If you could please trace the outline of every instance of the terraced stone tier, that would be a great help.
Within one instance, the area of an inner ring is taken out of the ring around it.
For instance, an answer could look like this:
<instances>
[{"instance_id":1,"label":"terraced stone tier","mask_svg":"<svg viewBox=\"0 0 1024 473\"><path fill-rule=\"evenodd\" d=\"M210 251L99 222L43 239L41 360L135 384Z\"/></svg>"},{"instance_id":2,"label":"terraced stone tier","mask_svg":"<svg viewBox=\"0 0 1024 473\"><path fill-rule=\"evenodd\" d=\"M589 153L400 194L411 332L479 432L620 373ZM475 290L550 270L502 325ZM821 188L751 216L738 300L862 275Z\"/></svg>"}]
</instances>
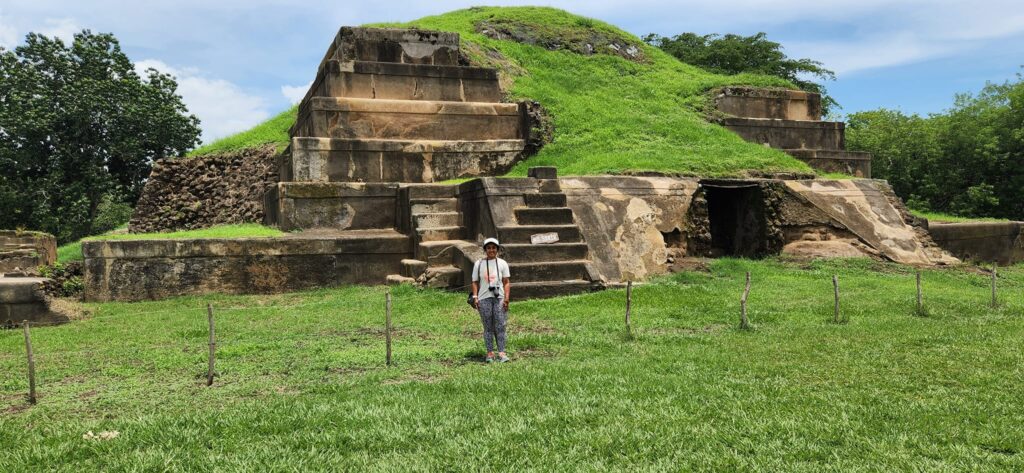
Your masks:
<instances>
[{"instance_id":1,"label":"terraced stone tier","mask_svg":"<svg viewBox=\"0 0 1024 473\"><path fill-rule=\"evenodd\" d=\"M454 33L412 29L401 29L341 27L328 49L322 62L332 60L349 61L353 60L412 64L459 65L459 35Z\"/></svg>"},{"instance_id":2,"label":"terraced stone tier","mask_svg":"<svg viewBox=\"0 0 1024 473\"><path fill-rule=\"evenodd\" d=\"M388 274L399 273L401 261L411 256L411 239L393 230L372 230L305 234L278 238L92 241L83 243L83 254L85 258L85 299L91 301L162 299L179 295L217 293L248 294L286 292L315 287L331 287L343 284L383 284Z\"/></svg>"},{"instance_id":3,"label":"terraced stone tier","mask_svg":"<svg viewBox=\"0 0 1024 473\"><path fill-rule=\"evenodd\" d=\"M785 152L805 162L813 168L825 172L837 172L863 178L871 178L871 154L866 152L860 152L840 150L800 149L786 149Z\"/></svg>"},{"instance_id":4,"label":"terraced stone tier","mask_svg":"<svg viewBox=\"0 0 1024 473\"><path fill-rule=\"evenodd\" d=\"M266 213L265 224L276 226L285 231L300 229L323 228L341 230L394 229L396 224L396 203L398 191L398 183L324 183L282 182L267 190L265 206Z\"/></svg>"},{"instance_id":5,"label":"terraced stone tier","mask_svg":"<svg viewBox=\"0 0 1024 473\"><path fill-rule=\"evenodd\" d=\"M291 137L310 137L354 139L449 140L502 140L522 138L524 117L519 104L435 101L383 100L356 98L314 97L308 103L308 108L300 111L297 122L290 131Z\"/></svg>"},{"instance_id":6,"label":"terraced stone tier","mask_svg":"<svg viewBox=\"0 0 1024 473\"><path fill-rule=\"evenodd\" d=\"M321 66L313 83L302 102L304 106L312 97L341 97L394 100L419 100L473 102L502 102L502 97L496 70L489 68L408 64L357 61L347 62L331 60Z\"/></svg>"},{"instance_id":7,"label":"terraced stone tier","mask_svg":"<svg viewBox=\"0 0 1024 473\"><path fill-rule=\"evenodd\" d=\"M820 120L822 113L820 94L794 90L771 89L748 87L726 87L719 90L715 98L717 109L722 112L736 117L815 121Z\"/></svg>"},{"instance_id":8,"label":"terraced stone tier","mask_svg":"<svg viewBox=\"0 0 1024 473\"><path fill-rule=\"evenodd\" d=\"M458 178L503 174L521 159L525 144L523 140L444 141L408 140L358 140L311 138L293 138L290 154L283 159L280 174L282 181L322 182L391 182L426 183Z\"/></svg>"},{"instance_id":9,"label":"terraced stone tier","mask_svg":"<svg viewBox=\"0 0 1024 473\"><path fill-rule=\"evenodd\" d=\"M814 149L841 150L845 148L844 136L845 124L841 122L826 122L770 119L752 118L727 118L722 121L724 126L748 141L781 149Z\"/></svg>"}]
</instances>

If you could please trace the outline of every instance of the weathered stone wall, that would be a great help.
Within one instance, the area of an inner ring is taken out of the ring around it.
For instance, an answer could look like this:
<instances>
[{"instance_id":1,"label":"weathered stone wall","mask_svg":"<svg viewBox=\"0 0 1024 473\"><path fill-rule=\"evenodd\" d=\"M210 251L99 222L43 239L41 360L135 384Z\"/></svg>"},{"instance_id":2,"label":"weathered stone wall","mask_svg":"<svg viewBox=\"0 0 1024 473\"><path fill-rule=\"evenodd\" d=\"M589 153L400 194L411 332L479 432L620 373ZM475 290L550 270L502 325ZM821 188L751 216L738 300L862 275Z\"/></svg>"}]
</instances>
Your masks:
<instances>
[{"instance_id":1,"label":"weathered stone wall","mask_svg":"<svg viewBox=\"0 0 1024 473\"><path fill-rule=\"evenodd\" d=\"M268 145L235 152L189 158L164 159L155 164L129 224L129 232L142 233L204 228L220 224L257 223L264 219L264 195L267 187L278 182L275 145Z\"/></svg>"},{"instance_id":2,"label":"weathered stone wall","mask_svg":"<svg viewBox=\"0 0 1024 473\"><path fill-rule=\"evenodd\" d=\"M11 278L7 277L0 277L0 328L13 328L26 320L33 323L61 323L70 320L67 315L51 308L51 299L45 294L44 286L49 280L44 278L28 277Z\"/></svg>"},{"instance_id":3,"label":"weathered stone wall","mask_svg":"<svg viewBox=\"0 0 1024 473\"><path fill-rule=\"evenodd\" d=\"M928 229L936 244L963 260L982 262L993 262L1003 265L1015 264L1024 261L1024 222L967 222L965 223L929 223Z\"/></svg>"},{"instance_id":4,"label":"weathered stone wall","mask_svg":"<svg viewBox=\"0 0 1024 473\"><path fill-rule=\"evenodd\" d=\"M687 246L693 229L687 225L687 217L693 197L698 188L698 180L654 177L581 177L560 179L561 188L567 199L567 205L572 209L589 248L593 267L603 280L613 282L644 279L667 272L669 259L687 254Z\"/></svg>"},{"instance_id":5,"label":"weathered stone wall","mask_svg":"<svg viewBox=\"0 0 1024 473\"><path fill-rule=\"evenodd\" d=\"M398 183L282 182L269 188L265 198L266 215L264 223L288 231L306 229L357 230L382 229L394 229L398 224L396 203L399 187Z\"/></svg>"},{"instance_id":6,"label":"weathered stone wall","mask_svg":"<svg viewBox=\"0 0 1024 473\"><path fill-rule=\"evenodd\" d=\"M56 239L51 235L46 233L26 231L25 232L0 230L0 273L12 272L18 269L23 270L34 270L37 266L50 265L56 262Z\"/></svg>"},{"instance_id":7,"label":"weathered stone wall","mask_svg":"<svg viewBox=\"0 0 1024 473\"><path fill-rule=\"evenodd\" d=\"M344 284L383 284L387 275L400 272L401 260L411 256L411 238L393 231L353 232L272 238L173 240L92 241L83 243L83 254L85 258L85 301L131 301L166 298L181 295L215 293L250 294L287 292L316 287L329 287Z\"/></svg>"}]
</instances>

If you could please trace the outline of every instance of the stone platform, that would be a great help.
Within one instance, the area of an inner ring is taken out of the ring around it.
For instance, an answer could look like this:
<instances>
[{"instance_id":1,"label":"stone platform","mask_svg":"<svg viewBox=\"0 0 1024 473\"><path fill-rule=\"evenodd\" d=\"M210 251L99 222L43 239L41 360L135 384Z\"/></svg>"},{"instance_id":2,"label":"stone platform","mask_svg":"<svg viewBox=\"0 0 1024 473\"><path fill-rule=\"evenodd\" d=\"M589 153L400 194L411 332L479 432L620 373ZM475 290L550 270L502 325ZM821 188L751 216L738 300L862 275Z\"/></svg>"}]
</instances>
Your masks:
<instances>
[{"instance_id":1,"label":"stone platform","mask_svg":"<svg viewBox=\"0 0 1024 473\"><path fill-rule=\"evenodd\" d=\"M26 231L25 232L0 230L0 274L17 270L34 269L39 266L53 264L56 260L56 241L53 236L45 233Z\"/></svg>"},{"instance_id":2,"label":"stone platform","mask_svg":"<svg viewBox=\"0 0 1024 473\"><path fill-rule=\"evenodd\" d=\"M410 254L410 238L393 230L382 229L364 231L316 232L280 238L91 241L83 243L82 251L85 258L85 301L130 301L160 299L182 295L211 293L250 294L287 292L317 287L329 287L345 284L381 284L387 274L398 271L402 259Z\"/></svg>"},{"instance_id":3,"label":"stone platform","mask_svg":"<svg viewBox=\"0 0 1024 473\"><path fill-rule=\"evenodd\" d=\"M50 324L63 323L69 320L67 316L51 310L42 291L42 285L50 280L45 278L29 277L0 277L0 328L14 328L26 320L32 323L41 323Z\"/></svg>"},{"instance_id":4,"label":"stone platform","mask_svg":"<svg viewBox=\"0 0 1024 473\"><path fill-rule=\"evenodd\" d=\"M717 109L728 117L719 119L722 125L748 141L779 149L809 164L812 168L826 172L839 172L857 177L871 178L871 156L866 153L845 151L845 123L821 121L821 95L800 91L743 87L726 87L719 90L714 98Z\"/></svg>"},{"instance_id":5,"label":"stone platform","mask_svg":"<svg viewBox=\"0 0 1024 473\"><path fill-rule=\"evenodd\" d=\"M937 244L957 257L967 261L993 263L1008 265L1024 262L1024 222L980 222L948 223L928 222L929 231Z\"/></svg>"}]
</instances>

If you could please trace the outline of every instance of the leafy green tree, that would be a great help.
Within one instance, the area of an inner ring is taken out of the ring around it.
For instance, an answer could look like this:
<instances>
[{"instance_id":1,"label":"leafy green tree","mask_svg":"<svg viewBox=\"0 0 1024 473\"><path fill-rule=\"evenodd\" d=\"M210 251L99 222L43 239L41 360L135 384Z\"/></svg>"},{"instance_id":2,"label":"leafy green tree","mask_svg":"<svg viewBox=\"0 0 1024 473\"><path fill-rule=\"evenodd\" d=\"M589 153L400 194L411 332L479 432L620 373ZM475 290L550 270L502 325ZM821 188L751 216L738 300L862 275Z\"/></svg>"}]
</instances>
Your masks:
<instances>
[{"instance_id":1,"label":"leafy green tree","mask_svg":"<svg viewBox=\"0 0 1024 473\"><path fill-rule=\"evenodd\" d=\"M0 181L0 228L24 227L54 233L62 243L91 234L101 205L133 204L138 199L154 159L181 155L199 143L199 121L187 111L176 91L177 85L172 77L150 69L144 79L135 72L134 65L122 51L116 38L110 34L94 34L87 30L75 35L72 44L66 45L62 40L33 33L27 35L25 43L12 51L0 49Z\"/></svg>"},{"instance_id":2,"label":"leafy green tree","mask_svg":"<svg viewBox=\"0 0 1024 473\"><path fill-rule=\"evenodd\" d=\"M768 40L765 33L761 32L751 36L744 36L732 34L720 35L716 34L700 35L688 32L672 37L664 37L651 33L643 38L645 42L661 49L683 62L703 68L712 72L724 74L755 73L780 77L791 81L803 90L822 94L823 113L827 113L837 107L838 103L828 94L824 85L801 77L811 76L826 81L835 79L834 72L823 67L821 62L809 59L790 59L782 51L782 47L779 43Z\"/></svg>"},{"instance_id":3,"label":"leafy green tree","mask_svg":"<svg viewBox=\"0 0 1024 473\"><path fill-rule=\"evenodd\" d=\"M1016 82L986 85L977 95L957 94L952 108L941 114L933 114L926 118L883 109L849 115L846 135L848 148L873 153L873 176L889 180L897 194L905 198L913 208L952 213L965 216L983 216L1024 219L1024 152L1024 78L1018 77Z\"/></svg>"}]
</instances>

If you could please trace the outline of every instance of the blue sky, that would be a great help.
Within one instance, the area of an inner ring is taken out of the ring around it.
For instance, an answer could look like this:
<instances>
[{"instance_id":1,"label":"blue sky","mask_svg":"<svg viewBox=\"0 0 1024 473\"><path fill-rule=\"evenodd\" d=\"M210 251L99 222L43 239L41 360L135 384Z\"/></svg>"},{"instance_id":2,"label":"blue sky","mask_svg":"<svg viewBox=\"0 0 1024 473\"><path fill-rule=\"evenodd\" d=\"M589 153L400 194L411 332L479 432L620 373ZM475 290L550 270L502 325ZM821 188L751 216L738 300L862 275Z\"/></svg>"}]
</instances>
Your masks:
<instances>
[{"instance_id":1,"label":"blue sky","mask_svg":"<svg viewBox=\"0 0 1024 473\"><path fill-rule=\"evenodd\" d=\"M593 1L497 2L502 5L525 4L553 6L609 22L639 36L652 32L667 36L683 32L752 34L764 30L770 39L782 43L789 57L818 59L837 72L838 80L826 85L847 113L883 107L924 114L948 109L956 93L977 91L988 81L1000 82L1014 78L1024 64L1024 9L1017 1L881 0L836 1L808 0L716 0L682 1L637 0L627 2ZM0 46L10 48L22 42L26 32L33 31L67 38L83 28L116 34L127 54L142 67L151 66L176 75L187 106L201 119L206 142L250 127L288 107L312 79L317 64L338 26L387 21L404 21L474 5L479 1L428 2L395 0L386 2L249 0L126 1L122 0L0 0Z\"/></svg>"}]
</instances>

